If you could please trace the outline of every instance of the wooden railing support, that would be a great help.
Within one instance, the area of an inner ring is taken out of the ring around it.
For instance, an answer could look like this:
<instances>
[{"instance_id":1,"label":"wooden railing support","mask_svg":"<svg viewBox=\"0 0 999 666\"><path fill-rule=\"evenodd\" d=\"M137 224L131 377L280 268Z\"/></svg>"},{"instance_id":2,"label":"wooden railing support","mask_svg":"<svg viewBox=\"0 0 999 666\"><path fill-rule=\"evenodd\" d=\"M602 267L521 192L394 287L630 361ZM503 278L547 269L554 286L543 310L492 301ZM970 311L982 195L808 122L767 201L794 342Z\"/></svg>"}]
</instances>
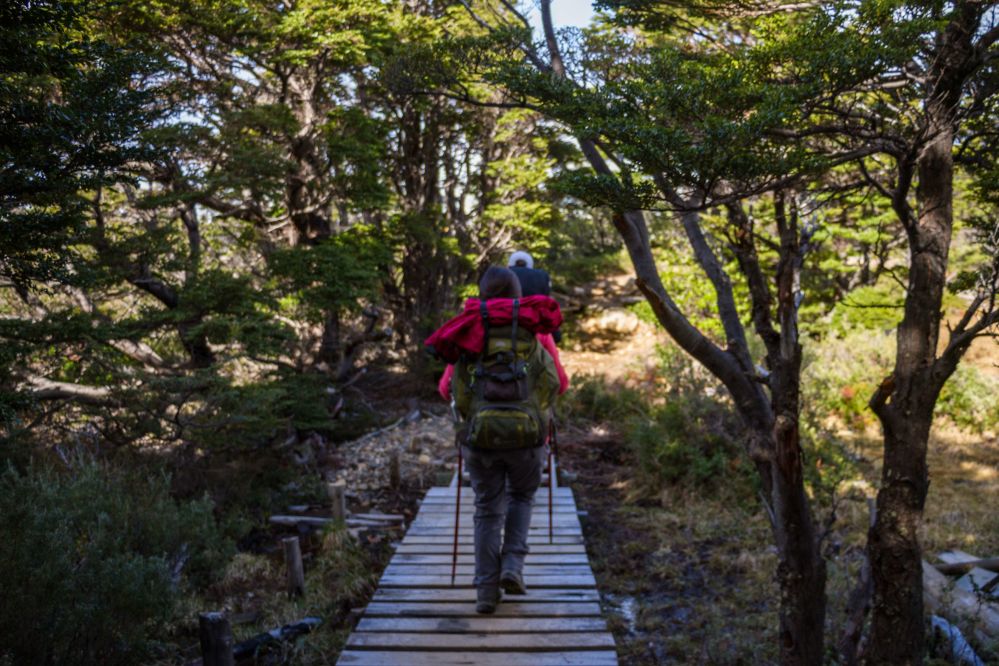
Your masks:
<instances>
[{"instance_id":1,"label":"wooden railing support","mask_svg":"<svg viewBox=\"0 0 999 666\"><path fill-rule=\"evenodd\" d=\"M287 576L288 592L289 596L302 596L305 591L305 584L303 563L299 538L297 536L282 538L285 561L287 569Z\"/></svg>"},{"instance_id":2,"label":"wooden railing support","mask_svg":"<svg viewBox=\"0 0 999 666\"><path fill-rule=\"evenodd\" d=\"M203 663L203 666L234 666L233 647L233 638L229 620L223 612L207 612L199 614L199 632Z\"/></svg>"}]
</instances>

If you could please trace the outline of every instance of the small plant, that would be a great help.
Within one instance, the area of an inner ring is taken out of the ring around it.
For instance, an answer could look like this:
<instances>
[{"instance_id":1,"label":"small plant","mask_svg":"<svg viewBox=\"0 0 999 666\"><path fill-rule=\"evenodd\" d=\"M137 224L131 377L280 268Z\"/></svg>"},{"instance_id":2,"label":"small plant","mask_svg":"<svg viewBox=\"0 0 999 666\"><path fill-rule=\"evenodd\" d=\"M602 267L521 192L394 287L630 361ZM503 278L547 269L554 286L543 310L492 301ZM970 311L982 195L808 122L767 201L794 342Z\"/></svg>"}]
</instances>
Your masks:
<instances>
[{"instance_id":1,"label":"small plant","mask_svg":"<svg viewBox=\"0 0 999 666\"><path fill-rule=\"evenodd\" d=\"M947 418L960 428L981 434L984 430L995 429L999 424L999 401L995 400L999 392L999 378L985 374L972 365L962 364L948 380L942 390L936 405L936 413Z\"/></svg>"},{"instance_id":2,"label":"small plant","mask_svg":"<svg viewBox=\"0 0 999 666\"><path fill-rule=\"evenodd\" d=\"M895 349L893 333L861 329L842 336L831 336L807 348L802 371L802 420L821 426L832 417L855 429L861 429L875 422L874 414L869 410L867 403L882 378L887 375L894 359Z\"/></svg>"},{"instance_id":3,"label":"small plant","mask_svg":"<svg viewBox=\"0 0 999 666\"><path fill-rule=\"evenodd\" d=\"M4 591L4 603L0 605L0 664L6 659L17 664L109 665L141 663L157 651L187 580L204 584L230 553L230 547L217 533L210 504L204 501L177 503L169 496L168 478L129 476L93 463L80 463L68 474L30 467L24 474L9 469L0 475L0 557L0 586Z\"/></svg>"},{"instance_id":4,"label":"small plant","mask_svg":"<svg viewBox=\"0 0 999 666\"><path fill-rule=\"evenodd\" d=\"M572 390L563 397L559 404L560 416L567 419L594 422L604 422L614 425L622 425L629 417L647 414L648 407L642 393L638 390L615 384L609 384L601 377L589 375L575 378Z\"/></svg>"},{"instance_id":5,"label":"small plant","mask_svg":"<svg viewBox=\"0 0 999 666\"><path fill-rule=\"evenodd\" d=\"M647 418L633 417L626 429L626 439L635 452L641 479L653 492L669 485L680 485L694 487L714 487L723 479L738 481L743 488L750 487L748 467L741 463L741 451L734 438L740 430L727 409L709 398L674 395L666 404L653 408Z\"/></svg>"}]
</instances>

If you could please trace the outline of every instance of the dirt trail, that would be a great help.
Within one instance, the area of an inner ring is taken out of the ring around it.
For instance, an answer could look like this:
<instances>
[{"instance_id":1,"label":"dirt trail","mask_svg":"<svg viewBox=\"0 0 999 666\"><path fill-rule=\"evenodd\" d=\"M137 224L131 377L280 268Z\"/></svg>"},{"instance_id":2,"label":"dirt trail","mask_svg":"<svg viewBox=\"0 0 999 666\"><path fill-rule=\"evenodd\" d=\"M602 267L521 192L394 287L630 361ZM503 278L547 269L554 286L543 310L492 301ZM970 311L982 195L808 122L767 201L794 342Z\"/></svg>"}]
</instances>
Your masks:
<instances>
[{"instance_id":1,"label":"dirt trail","mask_svg":"<svg viewBox=\"0 0 999 666\"><path fill-rule=\"evenodd\" d=\"M564 337L560 352L563 364L571 379L589 375L602 376L610 383L621 382L625 383L640 382L657 364L656 346L661 342L660 333L650 324L639 319L628 307L642 300L631 275L619 274L599 279L575 290L573 294L559 297L565 312ZM396 423L351 442L341 444L320 471L327 480L348 485L352 503L365 510L375 507L384 508L387 500L396 496L396 492L388 489L389 459L394 451L400 452L402 477L405 486L419 489L434 484L438 475L452 470L454 464L453 425L443 403L429 401L418 410L415 402L409 407L410 412Z\"/></svg>"},{"instance_id":2,"label":"dirt trail","mask_svg":"<svg viewBox=\"0 0 999 666\"><path fill-rule=\"evenodd\" d=\"M604 277L574 291L565 307L565 335L560 351L562 361L570 378L586 375L604 376L611 383L641 378L656 366L656 348L660 340L659 334L654 326L640 319L629 307L643 300L635 285L634 278L626 273Z\"/></svg>"}]
</instances>

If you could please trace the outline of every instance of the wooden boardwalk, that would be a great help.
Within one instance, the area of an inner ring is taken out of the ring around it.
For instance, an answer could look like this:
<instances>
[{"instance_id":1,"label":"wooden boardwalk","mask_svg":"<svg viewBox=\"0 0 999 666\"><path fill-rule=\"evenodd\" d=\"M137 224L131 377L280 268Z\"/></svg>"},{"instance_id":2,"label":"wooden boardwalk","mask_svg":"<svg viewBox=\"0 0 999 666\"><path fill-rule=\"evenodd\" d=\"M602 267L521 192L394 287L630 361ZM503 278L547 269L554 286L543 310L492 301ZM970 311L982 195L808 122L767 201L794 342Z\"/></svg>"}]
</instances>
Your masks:
<instances>
[{"instance_id":1,"label":"wooden boardwalk","mask_svg":"<svg viewBox=\"0 0 999 666\"><path fill-rule=\"evenodd\" d=\"M505 595L494 616L475 614L473 534L473 492L462 487L458 569L454 588L450 586L456 487L432 487L382 577L374 597L347 642L338 664L368 666L448 666L462 664L481 666L608 666L618 664L614 641L603 620L595 581L587 557L574 498L570 488L554 488L554 539L549 543L548 488L539 489L536 497L524 574L529 593L525 596Z\"/></svg>"}]
</instances>

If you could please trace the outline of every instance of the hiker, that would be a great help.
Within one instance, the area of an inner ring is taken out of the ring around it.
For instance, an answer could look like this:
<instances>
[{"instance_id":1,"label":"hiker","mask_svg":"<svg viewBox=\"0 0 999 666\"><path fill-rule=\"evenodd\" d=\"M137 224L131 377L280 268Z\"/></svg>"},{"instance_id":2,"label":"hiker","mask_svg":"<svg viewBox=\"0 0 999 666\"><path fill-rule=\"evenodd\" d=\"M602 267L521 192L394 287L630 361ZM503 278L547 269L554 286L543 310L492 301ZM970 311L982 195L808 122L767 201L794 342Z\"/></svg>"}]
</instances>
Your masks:
<instances>
[{"instance_id":1,"label":"hiker","mask_svg":"<svg viewBox=\"0 0 999 666\"><path fill-rule=\"evenodd\" d=\"M551 280L549 274L544 270L534 268L534 259L527 251L514 251L509 258L508 266L517 276L520 282L522 291L524 296L535 295L543 295L550 296L551 288Z\"/></svg>"},{"instance_id":2,"label":"hiker","mask_svg":"<svg viewBox=\"0 0 999 666\"><path fill-rule=\"evenodd\" d=\"M480 282L480 298L466 301L464 312L444 325L425 342L439 356L452 363L450 385L440 392L447 399L451 398L463 421L456 434L475 495L475 586L477 590L476 612L486 614L494 613L503 589L510 594L527 594L522 574L534 496L541 482L549 424L555 396L567 388L567 379L563 382L548 347L555 348L550 335L561 324L561 311L550 297L538 295L521 298L520 282L510 269L490 267Z\"/></svg>"},{"instance_id":3,"label":"hiker","mask_svg":"<svg viewBox=\"0 0 999 666\"><path fill-rule=\"evenodd\" d=\"M517 276L521 285L523 296L538 295L551 296L551 280L549 275L546 271L534 267L534 258L526 251L519 250L512 253L508 261L508 266ZM561 329L552 332L552 338L556 344L561 344Z\"/></svg>"}]
</instances>

